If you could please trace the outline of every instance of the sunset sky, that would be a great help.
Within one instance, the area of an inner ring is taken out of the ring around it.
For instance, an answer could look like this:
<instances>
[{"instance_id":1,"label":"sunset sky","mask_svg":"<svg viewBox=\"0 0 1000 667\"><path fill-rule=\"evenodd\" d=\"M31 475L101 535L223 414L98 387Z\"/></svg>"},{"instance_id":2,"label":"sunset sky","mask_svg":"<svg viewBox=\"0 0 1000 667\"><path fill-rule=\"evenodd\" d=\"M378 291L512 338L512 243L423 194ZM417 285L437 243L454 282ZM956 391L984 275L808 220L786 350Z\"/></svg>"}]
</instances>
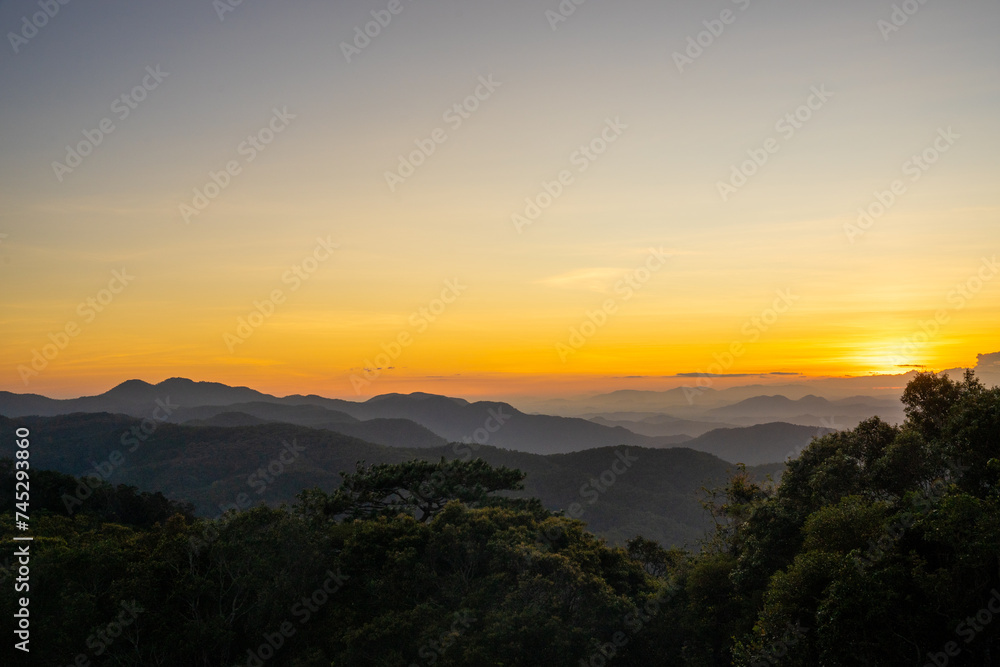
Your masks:
<instances>
[{"instance_id":1,"label":"sunset sky","mask_svg":"<svg viewBox=\"0 0 1000 667\"><path fill-rule=\"evenodd\" d=\"M637 1L571 3L522 1L382 0L226 4L224 0L68 2L46 17L35 0L0 2L0 199L0 389L62 397L101 392L131 377L154 382L174 376L252 386L263 391L361 398L393 391L429 391L469 397L678 386L682 373L860 375L976 365L976 354L1000 351L1000 124L1000 5L995 0L907 3L911 16L889 2Z\"/></svg>"}]
</instances>

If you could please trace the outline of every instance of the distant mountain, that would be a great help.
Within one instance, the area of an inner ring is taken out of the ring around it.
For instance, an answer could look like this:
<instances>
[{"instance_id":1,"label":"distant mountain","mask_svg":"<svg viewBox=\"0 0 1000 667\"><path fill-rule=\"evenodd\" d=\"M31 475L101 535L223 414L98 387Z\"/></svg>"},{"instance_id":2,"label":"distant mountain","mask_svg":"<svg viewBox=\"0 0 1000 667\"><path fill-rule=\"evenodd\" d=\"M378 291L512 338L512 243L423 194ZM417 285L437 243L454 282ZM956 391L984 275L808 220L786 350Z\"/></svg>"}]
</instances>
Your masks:
<instances>
[{"instance_id":1,"label":"distant mountain","mask_svg":"<svg viewBox=\"0 0 1000 667\"><path fill-rule=\"evenodd\" d=\"M377 418L349 424L327 424L319 427L376 444L388 446L410 448L438 448L446 445L447 441L430 430L408 419Z\"/></svg>"},{"instance_id":2,"label":"distant mountain","mask_svg":"<svg viewBox=\"0 0 1000 667\"><path fill-rule=\"evenodd\" d=\"M144 490L159 490L171 498L191 501L201 515L214 516L242 500L244 504L293 502L296 492L316 486L330 491L340 483L340 471L352 471L358 461L394 463L417 458L435 460L442 456L451 459L468 451L459 445L427 449L384 447L326 430L276 423L227 428L161 423L142 441L141 419L103 413L10 419L0 416L0 427L7 432L20 425L32 429L32 467L79 475L102 473L112 484L133 484ZM527 472L525 496L539 497L549 509L566 509L578 502L584 510L581 518L594 531L616 542L640 534L668 545L693 544L713 524L699 503L701 488L724 485L732 465L708 454L688 449L599 448L582 452L545 456L483 446L474 453L494 465L512 466ZM754 469L757 476L782 470L780 465ZM13 456L13 440L6 441L0 455Z\"/></svg>"},{"instance_id":3,"label":"distant mountain","mask_svg":"<svg viewBox=\"0 0 1000 667\"><path fill-rule=\"evenodd\" d=\"M524 413L504 402L474 402L426 393L381 395L363 402L298 395L280 398L242 387L174 378L155 385L132 379L102 395L65 400L0 392L0 414L12 416L68 414L75 411L120 413L138 417L151 417L161 403L172 406L171 422L204 421L226 412L240 412L266 422L275 421L331 430L388 446L439 447L445 442L470 441L501 448L545 454L570 452L619 445L664 449L682 444L700 449L688 434L704 437L713 425L753 425L780 422L810 427L848 428L875 414L892 423L902 421L902 409L898 402L860 396L835 401L809 394L794 400L782 395L752 396L736 403L696 409L704 418L694 419L649 415L636 423L602 417L593 420ZM782 461L772 449L784 447L785 439L778 445L760 441L761 453L753 453L752 446L739 444L724 450L709 450L725 459L737 453L754 461ZM680 388L666 392L614 392L608 395L626 400L641 394L666 395L676 400L685 394ZM714 402L722 395L735 396L733 389L705 391ZM228 421L207 421L208 424L237 424L231 416ZM738 430L726 437L734 442L743 437ZM752 431L748 432L746 442L757 443Z\"/></svg>"},{"instance_id":4,"label":"distant mountain","mask_svg":"<svg viewBox=\"0 0 1000 667\"><path fill-rule=\"evenodd\" d=\"M751 465L783 463L790 457L794 458L815 438L832 432L832 429L797 425L785 423L769 423L740 428L728 428L714 430L687 442L685 446L700 451L710 453L726 461Z\"/></svg>"},{"instance_id":5,"label":"distant mountain","mask_svg":"<svg viewBox=\"0 0 1000 667\"><path fill-rule=\"evenodd\" d=\"M231 406L206 406L178 412L182 419L171 419L172 422L193 426L220 426L227 427L260 425L266 423L288 423L324 429L365 440L372 443L386 446L419 448L444 446L447 441L419 424L406 419L378 419L359 421L348 415L314 406L285 406L276 404L256 403ZM318 417L342 415L347 421L320 421ZM230 411L233 406L255 411L253 415L243 412ZM188 420L182 418L192 414L202 415L206 418ZM261 410L253 410L253 406L266 406ZM261 418L261 414L268 415L270 418Z\"/></svg>"},{"instance_id":6,"label":"distant mountain","mask_svg":"<svg viewBox=\"0 0 1000 667\"><path fill-rule=\"evenodd\" d=\"M758 395L733 404L709 410L709 414L719 418L736 419L756 418L761 415L776 416L774 415L791 416L808 412L833 412L833 403L829 400L812 395L808 395L796 400L791 399L783 395Z\"/></svg>"},{"instance_id":7,"label":"distant mountain","mask_svg":"<svg viewBox=\"0 0 1000 667\"><path fill-rule=\"evenodd\" d=\"M183 422L187 426L215 426L224 427L253 426L268 423L268 421L263 419L258 418L243 412L238 412L224 411L202 419L194 419Z\"/></svg>"},{"instance_id":8,"label":"distant mountain","mask_svg":"<svg viewBox=\"0 0 1000 667\"><path fill-rule=\"evenodd\" d=\"M667 391L622 390L597 395L581 401L582 404L597 406L596 410L602 411L625 408L630 410L651 411L659 411L677 407L704 406L718 405L723 401L718 396L719 392L709 387L678 387Z\"/></svg>"},{"instance_id":9,"label":"distant mountain","mask_svg":"<svg viewBox=\"0 0 1000 667\"><path fill-rule=\"evenodd\" d=\"M687 439L683 436L668 436L652 437L639 435L621 427L603 426L584 419L525 414L506 403L494 402L482 402L470 403L464 400L428 394L390 394L373 398L363 403L355 403L340 408L359 419L386 418L392 417L412 420L452 442L472 441L497 447L543 454L578 451L600 447L623 445L650 447L666 447L678 444Z\"/></svg>"},{"instance_id":10,"label":"distant mountain","mask_svg":"<svg viewBox=\"0 0 1000 667\"><path fill-rule=\"evenodd\" d=\"M608 413L608 414L589 417L590 421L607 426L619 426L638 434L654 437L661 436L683 435L690 437L695 437L715 429L733 425L719 422L699 421L675 418L668 415L658 415L647 413ZM631 418L627 415L639 415Z\"/></svg>"},{"instance_id":11,"label":"distant mountain","mask_svg":"<svg viewBox=\"0 0 1000 667\"><path fill-rule=\"evenodd\" d=\"M805 425L834 425L838 428L849 428L870 417L877 416L890 423L902 422L904 417L902 406L898 401L859 396L833 401L813 395L808 395L796 400L780 395L768 395L749 398L735 404L709 410L706 416L739 424L757 424L776 421L785 421Z\"/></svg>"},{"instance_id":12,"label":"distant mountain","mask_svg":"<svg viewBox=\"0 0 1000 667\"><path fill-rule=\"evenodd\" d=\"M174 378L155 385L136 380L126 382L100 396L66 400L56 400L34 395L0 394L0 414L13 417L31 415L50 416L75 412L104 412L125 414L137 417L151 417L160 401L179 406L174 412L188 415L187 419L204 419L211 411L192 411L207 406L225 406L228 411L244 412L262 419L301 422L314 426L322 425L323 414L318 412L267 410L256 404L267 403L288 406L312 406L342 414L328 421L339 423L344 421L344 414L362 422L377 419L406 419L422 426L447 441L471 440L497 447L540 453L568 452L607 446L627 445L660 448L682 443L686 438L678 435L653 437L636 434L622 427L609 427L582 419L525 414L504 402L470 402L461 399L422 393L382 395L362 402L298 395L279 398L246 388ZM355 431L371 437L371 431Z\"/></svg>"},{"instance_id":13,"label":"distant mountain","mask_svg":"<svg viewBox=\"0 0 1000 667\"><path fill-rule=\"evenodd\" d=\"M707 386L699 386L693 377L690 385L663 391L633 390L621 390L594 396L581 402L598 404L630 406L630 410L649 411L651 408L660 411L673 407L688 408L703 408L731 404L760 394L764 392L777 393L796 398L806 396L810 391L808 386L801 384L767 385L748 385L718 390Z\"/></svg>"},{"instance_id":14,"label":"distant mountain","mask_svg":"<svg viewBox=\"0 0 1000 667\"><path fill-rule=\"evenodd\" d=\"M197 407L182 407L174 411L169 420L178 424L199 419L205 419L226 412L239 412L251 415L265 421L290 423L306 426L321 426L337 423L349 424L358 422L359 420L344 412L315 405L297 405L260 401L244 403L201 405ZM179 399L172 399L177 403Z\"/></svg>"},{"instance_id":15,"label":"distant mountain","mask_svg":"<svg viewBox=\"0 0 1000 667\"><path fill-rule=\"evenodd\" d=\"M0 390L0 414L7 416L25 416L29 415L50 416L80 412L106 412L145 417L150 415L157 406L156 401L168 398L182 407L213 405L221 406L258 401L274 402L279 399L245 387L231 387L220 383L198 382L181 378L172 378L155 385L139 380L129 380L100 395L70 399L53 399L35 394L16 394Z\"/></svg>"},{"instance_id":16,"label":"distant mountain","mask_svg":"<svg viewBox=\"0 0 1000 667\"><path fill-rule=\"evenodd\" d=\"M674 416L697 420L706 419L706 410L733 404L760 395L781 395L796 400L811 394L824 397L833 401L853 396L871 400L886 400L897 403L905 385L916 373L895 375L840 378L810 378L798 377L795 382L776 384L748 384L721 389L711 386L719 383L711 379L705 381L695 377L677 378L688 385L668 390L621 390L589 396L552 399L522 397L516 404L530 407L530 411L567 416L579 416L621 411L668 413ZM987 368L1000 368L1000 361ZM995 378L1000 379L1000 371L996 371ZM710 386L699 387L699 382Z\"/></svg>"}]
</instances>

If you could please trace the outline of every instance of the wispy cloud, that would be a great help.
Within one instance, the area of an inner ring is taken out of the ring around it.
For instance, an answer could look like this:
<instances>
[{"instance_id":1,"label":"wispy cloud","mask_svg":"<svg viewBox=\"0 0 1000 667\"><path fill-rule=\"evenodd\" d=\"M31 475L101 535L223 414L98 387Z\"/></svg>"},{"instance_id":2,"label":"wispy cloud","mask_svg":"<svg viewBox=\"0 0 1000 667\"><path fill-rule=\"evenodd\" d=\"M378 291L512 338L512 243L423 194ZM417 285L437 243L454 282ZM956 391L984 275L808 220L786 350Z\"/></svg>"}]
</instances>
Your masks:
<instances>
[{"instance_id":1,"label":"wispy cloud","mask_svg":"<svg viewBox=\"0 0 1000 667\"><path fill-rule=\"evenodd\" d=\"M692 373L679 373L674 377L683 378L693 378L697 377L712 378L730 378L753 377L760 375L755 373L747 374L722 374L702 373L694 372Z\"/></svg>"},{"instance_id":2,"label":"wispy cloud","mask_svg":"<svg viewBox=\"0 0 1000 667\"><path fill-rule=\"evenodd\" d=\"M626 269L611 267L595 267L576 270L542 279L536 283L553 288L583 290L604 293L609 292L614 282L625 273Z\"/></svg>"}]
</instances>

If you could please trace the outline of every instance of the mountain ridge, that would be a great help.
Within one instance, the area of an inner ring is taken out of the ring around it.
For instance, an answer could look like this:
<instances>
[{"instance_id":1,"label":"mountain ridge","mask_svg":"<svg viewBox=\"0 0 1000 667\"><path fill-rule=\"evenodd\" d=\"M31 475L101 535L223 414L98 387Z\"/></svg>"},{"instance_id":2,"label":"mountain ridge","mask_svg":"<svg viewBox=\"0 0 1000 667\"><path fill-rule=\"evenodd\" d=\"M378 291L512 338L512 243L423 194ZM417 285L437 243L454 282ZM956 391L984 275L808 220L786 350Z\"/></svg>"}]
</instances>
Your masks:
<instances>
[{"instance_id":1,"label":"mountain ridge","mask_svg":"<svg viewBox=\"0 0 1000 667\"><path fill-rule=\"evenodd\" d=\"M525 490L514 495L540 498L550 509L566 509L576 502L584 507L583 521L603 536L618 543L638 534L673 545L691 544L705 535L713 523L698 500L701 487L723 485L735 466L712 455L687 448L655 449L620 446L549 455L457 444L424 449L387 447L335 432L283 423L227 427L161 423L141 440L131 437L142 425L140 418L104 413L77 413L69 415L12 419L0 416L0 428L29 427L33 435L32 466L79 476L96 474L113 484L135 485L141 490L162 491L167 497L192 502L201 516L216 516L226 509L264 501L270 505L294 501L295 494L318 485L328 492L340 484L340 472L354 470L357 463L400 463L411 459L438 460L476 456L493 465L504 465L526 471ZM783 465L755 468L759 476L783 470ZM623 452L636 464L623 468L615 465ZM13 440L0 451L0 456L13 456Z\"/></svg>"}]
</instances>

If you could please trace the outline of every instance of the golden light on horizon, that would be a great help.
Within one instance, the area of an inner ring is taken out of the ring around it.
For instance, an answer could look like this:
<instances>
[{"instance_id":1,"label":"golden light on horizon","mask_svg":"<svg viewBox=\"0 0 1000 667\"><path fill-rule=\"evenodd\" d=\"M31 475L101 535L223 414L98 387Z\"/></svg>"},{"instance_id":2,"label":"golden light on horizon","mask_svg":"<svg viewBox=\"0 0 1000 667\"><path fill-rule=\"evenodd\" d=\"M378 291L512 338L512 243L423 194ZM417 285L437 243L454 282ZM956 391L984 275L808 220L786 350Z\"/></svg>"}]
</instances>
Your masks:
<instances>
[{"instance_id":1,"label":"golden light on horizon","mask_svg":"<svg viewBox=\"0 0 1000 667\"><path fill-rule=\"evenodd\" d=\"M952 34L968 36L938 50L902 33L887 44L874 29L860 42L851 31L862 9L843 3L756 18L733 27L745 37L718 41L709 55L679 72L667 53L705 19L698 6L591 6L554 32L534 4L515 2L462 10L428 4L350 63L329 45L329 27L354 24L358 8L344 3L312 7L314 21L276 5L250 8L216 25L153 4L126 15L103 6L71 21L53 21L23 55L0 67L0 81L19 94L6 100L0 182L5 214L0 223L0 273L5 287L0 315L0 390L61 395L102 391L123 380L180 376L285 390L355 396L351 378L366 369L382 369L364 392L439 387L452 393L599 391L605 386L668 386L700 372L767 382L790 373L821 378L975 366L977 354L995 352L1000 293L994 250L1000 243L996 112L983 101L996 80L996 42L984 7L948 13ZM110 106L145 77L147 64L167 73L124 118ZM68 172L51 165L94 134L103 114L116 126ZM177 39L137 38L163 22L187 26ZM135 276L123 291L108 291L115 270ZM846 53L826 47L839 32L856 47ZM882 212L858 230L858 210ZM448 280L467 286L444 304ZM739 50L744 42L777 44L775 49ZM739 188L718 193L738 173ZM76 332L64 345L57 342L69 326ZM944 314L923 341L924 325ZM182 208L198 200L197 216Z\"/></svg>"}]
</instances>

